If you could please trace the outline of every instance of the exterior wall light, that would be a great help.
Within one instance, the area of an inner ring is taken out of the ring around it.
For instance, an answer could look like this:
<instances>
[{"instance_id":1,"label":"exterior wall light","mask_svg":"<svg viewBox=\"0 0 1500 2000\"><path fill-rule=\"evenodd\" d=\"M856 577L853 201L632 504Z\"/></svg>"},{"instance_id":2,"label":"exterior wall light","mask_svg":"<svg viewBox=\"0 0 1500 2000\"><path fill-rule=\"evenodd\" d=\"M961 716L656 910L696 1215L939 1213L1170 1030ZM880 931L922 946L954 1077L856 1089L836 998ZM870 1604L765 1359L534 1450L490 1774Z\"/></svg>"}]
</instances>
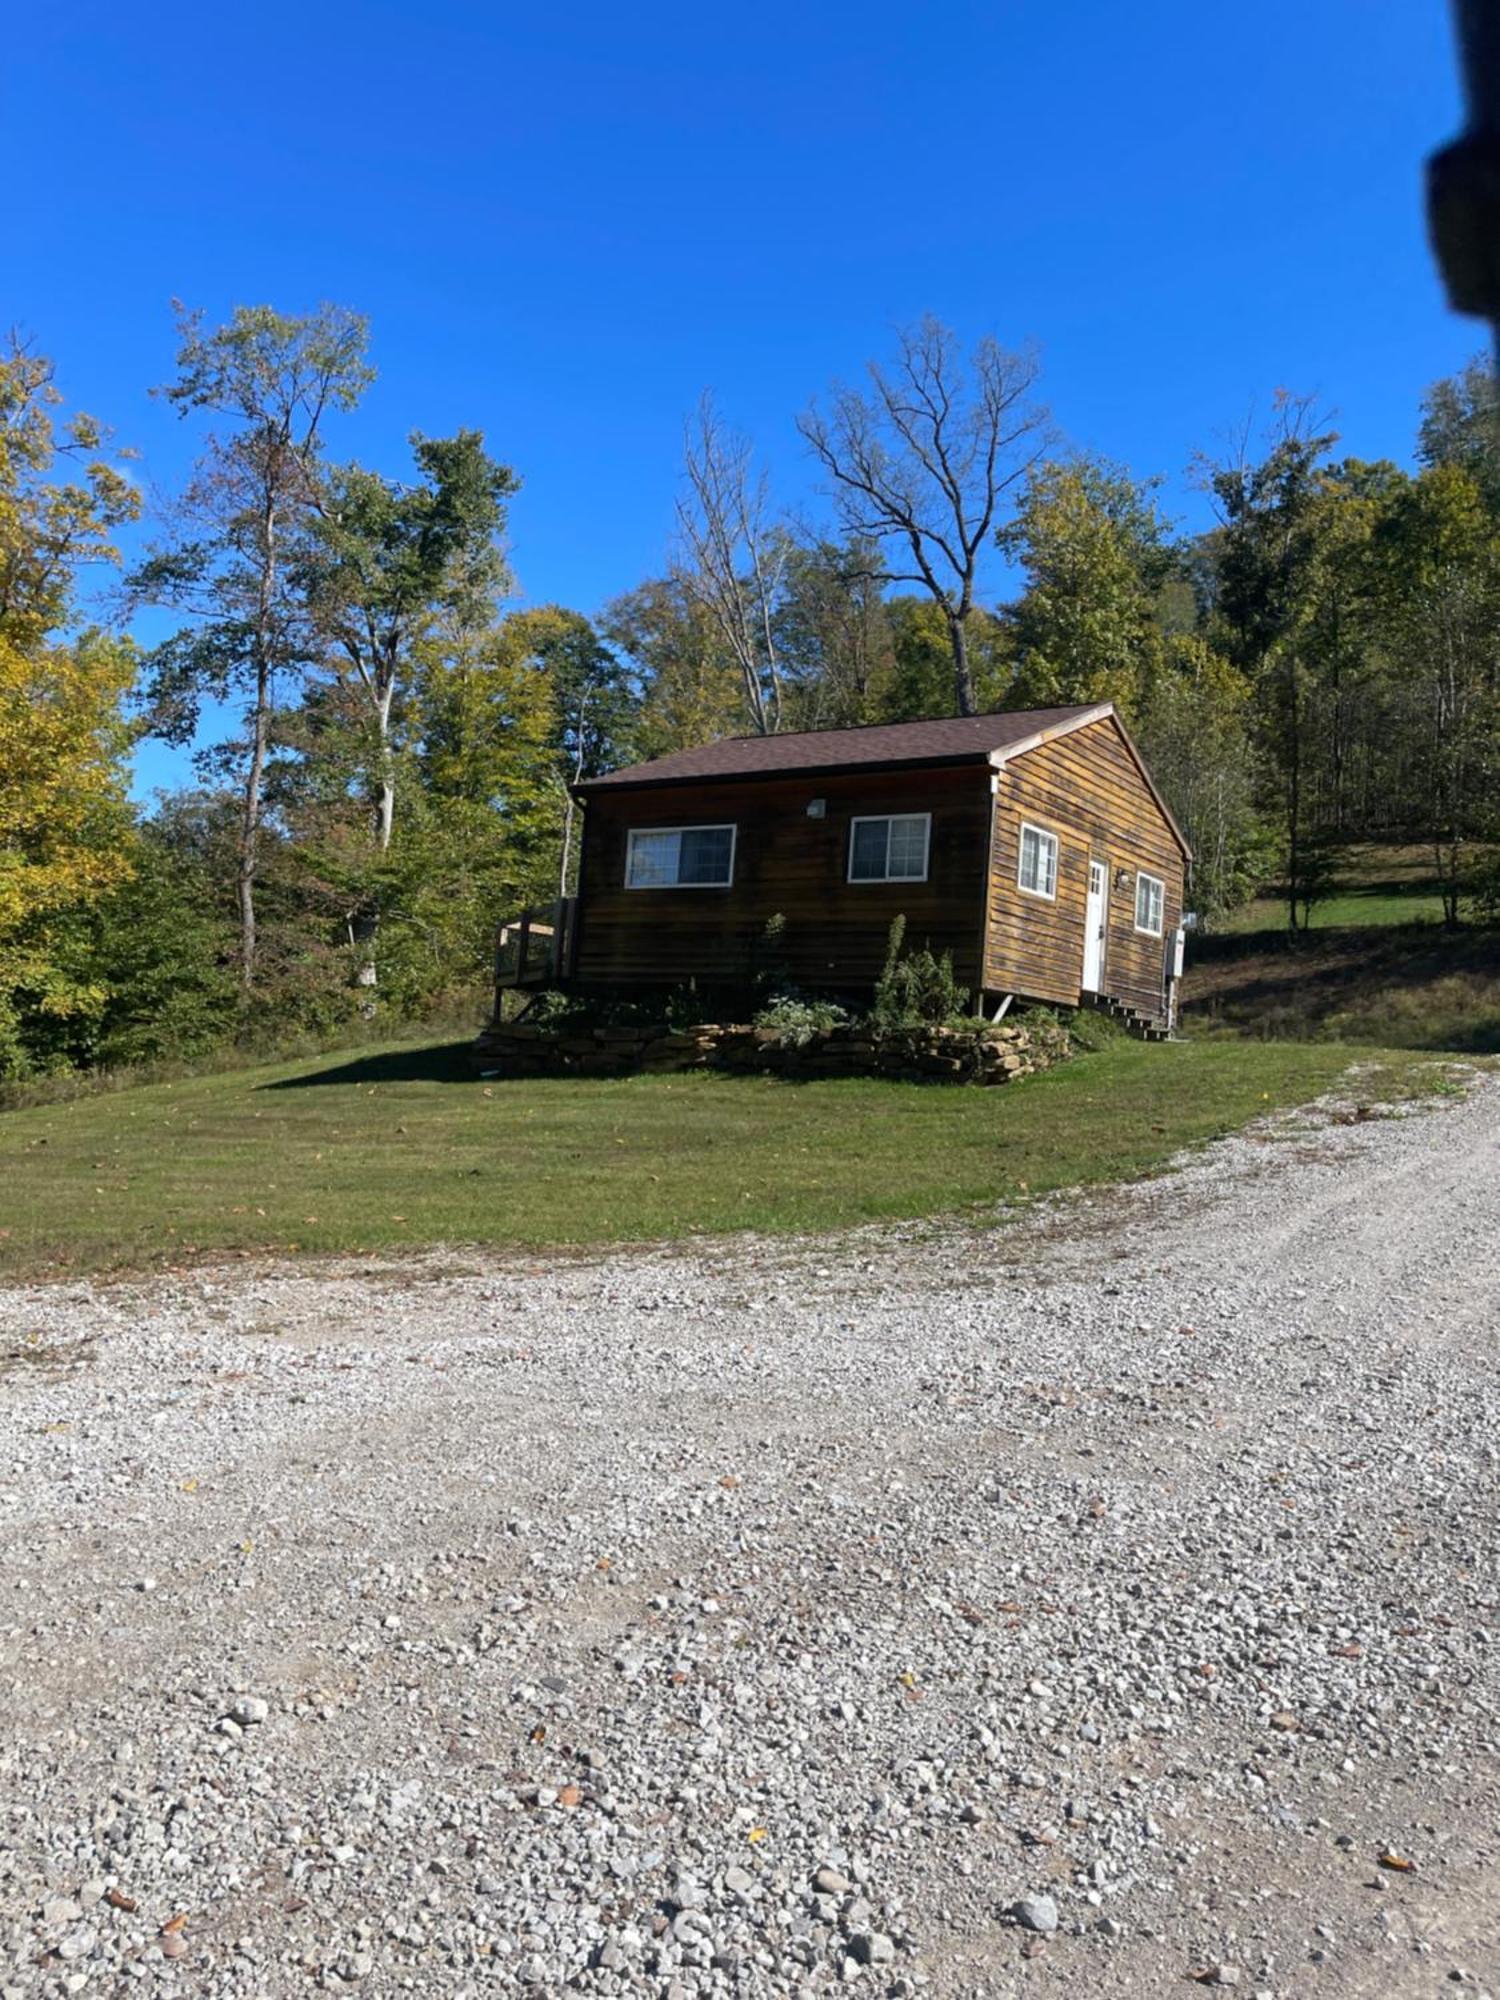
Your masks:
<instances>
[{"instance_id":1,"label":"exterior wall light","mask_svg":"<svg viewBox=\"0 0 1500 2000\"><path fill-rule=\"evenodd\" d=\"M823 819L826 815L826 800L821 797L810 800L806 808L806 815L813 819Z\"/></svg>"}]
</instances>

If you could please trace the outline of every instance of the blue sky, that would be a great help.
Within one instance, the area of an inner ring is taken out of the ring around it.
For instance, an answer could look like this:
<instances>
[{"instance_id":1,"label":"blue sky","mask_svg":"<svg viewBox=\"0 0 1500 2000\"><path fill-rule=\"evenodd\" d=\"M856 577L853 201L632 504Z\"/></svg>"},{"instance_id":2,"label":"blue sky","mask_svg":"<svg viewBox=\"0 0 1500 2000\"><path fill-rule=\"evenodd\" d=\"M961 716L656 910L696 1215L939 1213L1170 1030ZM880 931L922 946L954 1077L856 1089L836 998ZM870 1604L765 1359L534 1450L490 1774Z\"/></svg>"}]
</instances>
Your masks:
<instances>
[{"instance_id":1,"label":"blue sky","mask_svg":"<svg viewBox=\"0 0 1500 2000\"><path fill-rule=\"evenodd\" d=\"M525 479L512 515L514 559L526 598L590 609L662 567L670 534L683 416L705 386L757 441L787 502L812 505L814 483L792 421L810 395L884 350L892 325L931 309L961 330L1039 347L1045 392L1066 438L1166 478L1169 509L1194 519L1186 463L1285 384L1335 408L1349 451L1406 458L1421 389L1482 346L1483 329L1447 314L1422 235L1419 163L1459 123L1447 10L1436 0L1260 0L1251 8L1105 0L760 5L584 4L547 14L492 4L261 0L248 10L74 0L11 27L0 104L11 149L32 183L7 217L8 317L57 359L60 386L140 451L143 477L169 490L187 468L192 438L147 389L171 373L173 295L220 317L241 301L301 310L326 297L369 314L379 383L331 439L340 454L401 471L406 433L478 425ZM137 772L142 790L186 775L181 757L148 747Z\"/></svg>"}]
</instances>

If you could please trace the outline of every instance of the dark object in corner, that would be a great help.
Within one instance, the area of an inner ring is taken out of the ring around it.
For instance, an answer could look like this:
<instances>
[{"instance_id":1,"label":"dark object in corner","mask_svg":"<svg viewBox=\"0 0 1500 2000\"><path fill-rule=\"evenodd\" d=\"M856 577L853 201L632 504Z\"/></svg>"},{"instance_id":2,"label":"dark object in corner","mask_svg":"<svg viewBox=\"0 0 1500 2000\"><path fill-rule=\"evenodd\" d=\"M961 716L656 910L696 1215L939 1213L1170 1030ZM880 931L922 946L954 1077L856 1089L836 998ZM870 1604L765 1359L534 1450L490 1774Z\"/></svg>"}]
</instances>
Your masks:
<instances>
[{"instance_id":1,"label":"dark object in corner","mask_svg":"<svg viewBox=\"0 0 1500 2000\"><path fill-rule=\"evenodd\" d=\"M1454 0L1468 122L1463 135L1429 159L1427 173L1427 205L1429 232L1451 306L1459 312L1487 318L1500 338L1500 0Z\"/></svg>"}]
</instances>

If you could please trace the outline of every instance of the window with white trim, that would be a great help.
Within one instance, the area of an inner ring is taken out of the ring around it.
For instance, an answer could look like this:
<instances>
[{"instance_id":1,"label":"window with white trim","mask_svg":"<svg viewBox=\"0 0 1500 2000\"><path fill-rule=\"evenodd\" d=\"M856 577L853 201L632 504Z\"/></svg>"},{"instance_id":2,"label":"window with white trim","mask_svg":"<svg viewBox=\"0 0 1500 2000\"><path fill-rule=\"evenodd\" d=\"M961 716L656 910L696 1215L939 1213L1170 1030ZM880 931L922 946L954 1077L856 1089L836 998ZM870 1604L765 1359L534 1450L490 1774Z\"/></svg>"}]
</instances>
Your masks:
<instances>
[{"instance_id":1,"label":"window with white trim","mask_svg":"<svg viewBox=\"0 0 1500 2000\"><path fill-rule=\"evenodd\" d=\"M1137 931L1160 937L1163 933L1164 907L1164 881L1144 872L1138 872L1136 880L1135 927Z\"/></svg>"},{"instance_id":2,"label":"window with white trim","mask_svg":"<svg viewBox=\"0 0 1500 2000\"><path fill-rule=\"evenodd\" d=\"M928 813L853 818L851 825L848 878L850 882L919 881L927 880L931 817Z\"/></svg>"},{"instance_id":3,"label":"window with white trim","mask_svg":"<svg viewBox=\"0 0 1500 2000\"><path fill-rule=\"evenodd\" d=\"M626 887L630 889L653 889L679 887L726 887L732 884L736 836L735 824L659 829L630 829L627 842Z\"/></svg>"},{"instance_id":4,"label":"window with white trim","mask_svg":"<svg viewBox=\"0 0 1500 2000\"><path fill-rule=\"evenodd\" d=\"M1028 823L1021 823L1017 885L1024 892L1055 901L1057 891L1058 840L1055 835Z\"/></svg>"}]
</instances>

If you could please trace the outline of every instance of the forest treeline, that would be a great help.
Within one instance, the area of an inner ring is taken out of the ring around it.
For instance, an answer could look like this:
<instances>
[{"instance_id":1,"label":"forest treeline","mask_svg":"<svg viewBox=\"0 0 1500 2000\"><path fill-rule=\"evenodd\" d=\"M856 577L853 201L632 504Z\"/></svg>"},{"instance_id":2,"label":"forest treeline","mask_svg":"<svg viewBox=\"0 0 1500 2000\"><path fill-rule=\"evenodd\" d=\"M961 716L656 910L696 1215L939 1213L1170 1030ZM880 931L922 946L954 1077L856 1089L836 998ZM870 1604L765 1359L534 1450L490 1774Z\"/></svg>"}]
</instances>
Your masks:
<instances>
[{"instance_id":1,"label":"forest treeline","mask_svg":"<svg viewBox=\"0 0 1500 2000\"><path fill-rule=\"evenodd\" d=\"M0 358L0 1076L201 1055L223 1044L333 1031L361 1015L418 1018L483 983L495 921L558 894L577 856L569 786L582 775L719 736L1110 698L1135 733L1197 853L1191 901L1204 925L1275 884L1301 927L1351 840L1378 838L1428 843L1450 922L1500 901L1487 848L1500 829L1500 405L1484 363L1434 385L1416 416L1415 469L1348 458L1311 403L1279 395L1265 425L1196 467L1215 525L1183 535L1161 510L1156 482L1057 443L1038 399L1037 362L986 340L966 351L932 319L900 335L891 358L799 419L827 500L815 521L782 510L745 440L705 400L687 426L678 528L660 572L596 611L516 604L505 533L524 480L475 430L410 439L406 461L376 471L340 457L340 430L372 379L364 321L327 306L305 317L241 308L221 327L180 315L176 371L161 392L194 434L197 463L182 490L150 504L102 425L69 409L45 358L18 341ZM142 809L128 799L129 757L144 735L191 746L194 782Z\"/></svg>"}]
</instances>

